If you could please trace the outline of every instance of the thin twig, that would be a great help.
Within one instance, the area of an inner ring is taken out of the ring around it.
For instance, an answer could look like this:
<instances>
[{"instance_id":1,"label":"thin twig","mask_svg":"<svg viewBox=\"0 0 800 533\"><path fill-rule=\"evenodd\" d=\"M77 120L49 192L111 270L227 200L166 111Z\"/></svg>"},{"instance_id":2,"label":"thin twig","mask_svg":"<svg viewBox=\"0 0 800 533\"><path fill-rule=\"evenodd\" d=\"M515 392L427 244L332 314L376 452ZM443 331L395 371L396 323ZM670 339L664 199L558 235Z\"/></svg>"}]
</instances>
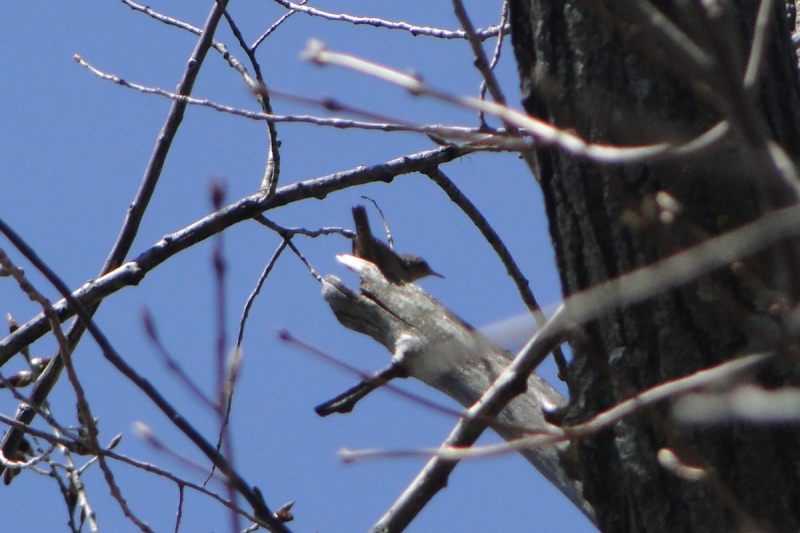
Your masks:
<instances>
[{"instance_id":1,"label":"thin twig","mask_svg":"<svg viewBox=\"0 0 800 533\"><path fill-rule=\"evenodd\" d=\"M175 101L160 133L138 191L127 211L127 217L115 242L101 270L101 275L106 274L120 266L131 247L157 184L173 140L182 121L186 103ZM178 86L178 93L190 95L208 51L213 41L213 36L217 26L227 4L227 0L217 0L213 5L202 34L197 43ZM40 405L45 401L58 379L64 364L63 360L64 354L57 354L49 366L37 382L31 395L34 402ZM83 320L75 322L68 333L68 345L71 350L78 344L88 324L87 320L98 308L100 302L94 302L89 310L80 307L86 314ZM12 454L22 437L22 432L12 428L3 438L2 449L5 454ZM18 420L29 425L35 416L35 410L26 409L18 412ZM67 301L72 298L67 289Z\"/></svg>"},{"instance_id":2,"label":"thin twig","mask_svg":"<svg viewBox=\"0 0 800 533\"><path fill-rule=\"evenodd\" d=\"M525 147L518 136L499 131L490 133L477 128L458 126L414 124L343 104L330 99L315 99L273 90L269 92L277 97L326 109L369 118L369 122L332 117L322 117L307 115L279 115L268 113L251 111L221 104L205 99L188 96L128 81L113 74L107 73L93 66L80 56L75 55L75 61L100 78L144 94L160 96L175 101L181 101L191 105L206 107L216 111L253 120L259 120L278 123L297 123L345 129L359 129L371 131L398 132L414 132L440 139L461 140L477 148L483 146L487 149L502 149L512 151L517 151ZM262 87L255 87L252 92L259 94L267 90Z\"/></svg>"},{"instance_id":3,"label":"thin twig","mask_svg":"<svg viewBox=\"0 0 800 533\"><path fill-rule=\"evenodd\" d=\"M308 60L320 65L336 65L369 75L404 88L415 96L425 95L456 106L485 112L513 125L533 137L539 146L553 145L572 155L583 157L600 164L629 164L670 157L684 156L707 150L725 138L730 128L726 121L720 122L684 144L674 144L665 142L638 146L622 146L591 143L570 131L562 129L521 112L496 103L468 97L457 96L428 86L419 77L405 73L350 55L327 50L320 41L311 40L302 56Z\"/></svg>"},{"instance_id":4,"label":"thin twig","mask_svg":"<svg viewBox=\"0 0 800 533\"><path fill-rule=\"evenodd\" d=\"M482 47L481 42L461 0L452 0L453 5L456 16L465 32L475 58L474 64L483 77L482 86L487 87L494 101L501 105L505 105L506 101L499 84L493 72L492 67L487 59ZM512 124L506 123L505 125L507 129L512 130L516 129ZM502 42L502 32L498 37L498 41ZM497 50L499 53L499 43Z\"/></svg>"},{"instance_id":5,"label":"thin twig","mask_svg":"<svg viewBox=\"0 0 800 533\"><path fill-rule=\"evenodd\" d=\"M255 48L249 47L234 20L226 10L225 16L231 28L241 47L248 56L257 78L254 82L248 75L245 80L249 87L257 87L261 89L253 92L264 114L272 114L271 98L267 90L261 69L255 53ZM275 123L267 120L268 144L267 161L260 188L268 198L274 195L279 181L281 156L277 130Z\"/></svg>"},{"instance_id":6,"label":"thin twig","mask_svg":"<svg viewBox=\"0 0 800 533\"><path fill-rule=\"evenodd\" d=\"M743 82L743 86L747 92L754 93L757 82L763 65L768 39L768 34L770 17L773 11L773 0L762 0L756 17L753 41L748 59Z\"/></svg>"},{"instance_id":7,"label":"thin twig","mask_svg":"<svg viewBox=\"0 0 800 533\"><path fill-rule=\"evenodd\" d=\"M212 410L216 408L214 403L200 388L190 377L182 367L177 359L170 354L161 340L157 330L155 321L149 310L145 309L142 314L142 322L147 337L156 349L156 351L162 358L167 369L175 375L176 377L201 404Z\"/></svg>"},{"instance_id":8,"label":"thin twig","mask_svg":"<svg viewBox=\"0 0 800 533\"><path fill-rule=\"evenodd\" d=\"M229 387L225 401L225 411L221 427L218 436L216 447L217 451L221 450L223 439L223 434L229 423L238 374L236 370L239 366L238 362L241 358L241 347L243 340L245 328L250 311L255 300L259 294L268 276L272 271L278 259L287 246L287 240L281 240L280 244L266 265L264 270L258 280L254 289L248 297L245 304L239 326L235 351L234 362L231 366L232 370L229 377ZM211 479L215 471L215 466L214 466L206 479L205 484Z\"/></svg>"},{"instance_id":9,"label":"thin twig","mask_svg":"<svg viewBox=\"0 0 800 533\"><path fill-rule=\"evenodd\" d=\"M241 347L244 335L245 327L249 316L250 310L256 298L259 294L267 278L276 264L278 259L287 246L286 240L281 240L277 248L267 263L263 271L258 280L254 289L248 297L242 312L236 344L237 348Z\"/></svg>"},{"instance_id":10,"label":"thin twig","mask_svg":"<svg viewBox=\"0 0 800 533\"><path fill-rule=\"evenodd\" d=\"M101 349L104 357L124 376L141 389L172 423L187 436L204 455L215 465L247 500L263 523L278 531L287 531L282 523L276 520L263 499L255 491L231 466L227 459L216 451L214 447L167 401L151 383L135 371L116 350L96 325L87 309L72 296L67 286L6 223L0 220L0 231L22 254L58 291L75 311L83 324ZM108 480L112 493L116 486L112 480Z\"/></svg>"},{"instance_id":11,"label":"thin twig","mask_svg":"<svg viewBox=\"0 0 800 533\"><path fill-rule=\"evenodd\" d=\"M477 208L458 188L455 183L437 166L426 173L470 219L493 249L505 267L508 274L514 282L523 301L533 316L536 323L540 329L548 321L530 287L529 282L524 275L501 238ZM559 377L565 381L567 366L567 361L560 346L554 350L553 355L559 371Z\"/></svg>"},{"instance_id":12,"label":"thin twig","mask_svg":"<svg viewBox=\"0 0 800 533\"><path fill-rule=\"evenodd\" d=\"M496 415L520 390L518 384L528 376L572 327L595 319L611 311L635 304L693 280L712 270L726 266L742 258L798 232L797 220L790 222L790 212L800 216L800 207L795 206L767 213L757 220L728 233L691 247L659 262L622 275L570 296L531 340L476 404L469 408L443 444L443 448L471 447L488 425L486 421ZM428 500L443 487L456 464L455 460L432 457L414 481L375 526L376 530L399 530L416 516Z\"/></svg>"},{"instance_id":13,"label":"thin twig","mask_svg":"<svg viewBox=\"0 0 800 533\"><path fill-rule=\"evenodd\" d=\"M713 367L696 372L687 376L663 383L645 390L580 424L558 428L552 425L550 431L541 431L537 434L502 443L464 448L427 448L412 450L343 450L339 452L343 460L350 462L366 459L387 458L402 456L434 456L452 460L474 459L509 454L528 448L547 445L563 441L580 439L595 435L629 416L636 414L644 407L682 396L694 391L722 383L728 386L736 380L750 374L775 357L775 353L758 353L730 360Z\"/></svg>"},{"instance_id":14,"label":"thin twig","mask_svg":"<svg viewBox=\"0 0 800 533\"><path fill-rule=\"evenodd\" d=\"M261 35L257 38L249 48L255 52L261 44L265 41L265 39L275 31L289 18L297 13L297 11L289 11L283 15L275 22ZM297 5L305 5L309 0L303 0Z\"/></svg>"},{"instance_id":15,"label":"thin twig","mask_svg":"<svg viewBox=\"0 0 800 533\"><path fill-rule=\"evenodd\" d=\"M368 25L380 28L405 31L414 36L427 36L442 39L466 39L466 34L460 30L454 31L430 27L417 26L404 22L398 22L372 17L358 17L347 14L336 14L286 0L273 0L277 3L292 11L323 18L327 20L345 22L355 25ZM493 26L483 30L479 30L475 33L479 38L484 40L494 37L500 32L501 28Z\"/></svg>"},{"instance_id":16,"label":"thin twig","mask_svg":"<svg viewBox=\"0 0 800 533\"><path fill-rule=\"evenodd\" d=\"M161 240L138 256L114 271L89 282L76 290L72 296L85 305L90 305L125 287L138 284L148 272L178 253L229 227L244 221L249 221L252 217L265 211L310 198L321 198L338 191L372 182L389 181L399 176L416 173L432 165L440 165L473 152L469 147L444 147L408 155L366 168L360 167L292 184L280 188L273 199L267 203L260 192L239 200L219 211L173 233L165 235ZM0 341L0 367L16 353L48 332L47 320L40 314ZM53 304L62 322L75 314L65 299Z\"/></svg>"},{"instance_id":17,"label":"thin twig","mask_svg":"<svg viewBox=\"0 0 800 533\"><path fill-rule=\"evenodd\" d=\"M307 268L314 279L321 282L322 278L321 275L316 271L307 259L292 241L293 235L290 233L285 231L267 219L262 215L258 215L252 218L262 225L278 232L289 247L304 264Z\"/></svg>"},{"instance_id":18,"label":"thin twig","mask_svg":"<svg viewBox=\"0 0 800 533\"><path fill-rule=\"evenodd\" d=\"M205 33L203 29L195 26L188 23L153 10L151 7L136 3L131 0L119 0L124 4L131 8L132 10L146 14L152 18L167 25L173 26L188 32L199 37ZM211 47L218 52L225 61L241 75L246 82L251 83L252 79L244 66L227 48L225 44L215 40L211 41Z\"/></svg>"},{"instance_id":19,"label":"thin twig","mask_svg":"<svg viewBox=\"0 0 800 533\"><path fill-rule=\"evenodd\" d=\"M76 396L79 421L86 427L86 431L81 433L85 441L84 443L92 453L101 448L97 438L99 432L88 401L85 394L85 390L78 377L72 361L72 349L68 340L62 329L56 312L47 298L42 295L24 275L22 271L14 266L4 253L0 250L0 260L4 269L10 272L20 287L30 299L41 306L59 346L59 356ZM104 458L98 456L98 461L111 495L117 502L126 517L132 521L140 530L149 533L153 533L149 526L139 519L129 506L114 478L113 473ZM47 268L42 268L45 264L36 257L31 255L32 250L19 247L19 241L15 242L14 236L3 228L3 232L32 263L51 281L55 277L54 273ZM59 358L53 358L48 366L51 368L58 363ZM10 467L6 462L0 461L3 468ZM4 456L4 450L0 455Z\"/></svg>"},{"instance_id":20,"label":"thin twig","mask_svg":"<svg viewBox=\"0 0 800 533\"><path fill-rule=\"evenodd\" d=\"M489 63L489 70L494 77L494 70L499 62L501 55L506 34L506 32L501 31L497 38L491 61ZM501 16L501 27L505 27L508 23L510 15L509 2L505 0L503 4ZM484 100L488 85L484 79L481 83L479 91L479 98ZM479 121L482 129L488 129L488 126L485 121L485 114L481 111L479 114Z\"/></svg>"}]
</instances>

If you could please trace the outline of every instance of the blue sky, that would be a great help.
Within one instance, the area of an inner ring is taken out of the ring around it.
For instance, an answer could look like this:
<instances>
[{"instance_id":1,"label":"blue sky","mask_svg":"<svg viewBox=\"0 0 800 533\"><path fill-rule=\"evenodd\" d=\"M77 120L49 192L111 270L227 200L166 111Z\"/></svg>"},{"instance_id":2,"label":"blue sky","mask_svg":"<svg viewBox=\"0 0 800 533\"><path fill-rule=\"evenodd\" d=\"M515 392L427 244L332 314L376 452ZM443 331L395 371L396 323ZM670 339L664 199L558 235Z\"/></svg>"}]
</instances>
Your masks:
<instances>
[{"instance_id":1,"label":"blue sky","mask_svg":"<svg viewBox=\"0 0 800 533\"><path fill-rule=\"evenodd\" d=\"M130 10L120 2L49 3L33 2L8 4L0 25L4 52L0 57L0 186L0 214L73 288L97 275L135 193L170 103L98 79L72 60L76 53L98 68L139 83L173 89L197 38ZM336 458L338 448L415 448L439 444L455 421L384 391L375 392L349 415L318 419L312 407L352 386L358 379L276 339L277 327L367 372L384 366L390 356L381 346L340 326L322 299L319 285L294 256L286 253L254 305L244 343L244 359L233 414L235 464L274 508L295 499L293 530L330 532L367 530L418 472L423 460L395 459L344 465ZM263 44L258 55L270 88L309 97L330 97L377 112L419 122L474 126L475 114L403 93L398 89L354 73L304 64L298 56L311 36L322 40L328 47L419 74L430 84L459 94L476 95L480 79L465 41L442 41L401 32L316 19L297 14ZM390 222L397 249L423 255L446 278L423 280L422 286L473 325L488 324L525 310L499 260L461 212L424 176L410 175L269 211L266 216L286 226L351 226L350 209L365 193L379 202ZM121 290L102 305L96 320L124 358L168 395L213 440L216 421L166 369L143 334L142 310L152 313L163 342L203 390L213 390L214 300L210 240L183 252L148 275L139 286ZM190 106L130 258L146 250L161 238L205 216L211 210L208 193L212 179L226 182L229 202L256 191L265 165L265 124ZM462 463L409 531L590 531L587 521L522 458L511 457ZM522 162L512 154L480 154L455 161L442 168L482 211L509 246L542 304L557 301L560 292L538 186ZM76 363L99 421L102 442L123 433L118 451L201 482L203 476L143 443L130 429L136 420L146 423L177 453L206 466L201 456L137 390L104 361L95 345L86 337L76 352ZM435 147L427 137L406 133L380 133L278 124L282 148L281 186ZM244 302L280 240L257 223L241 223L223 234L228 267L226 324L232 344ZM67 519L53 480L26 472L1 492L0 524L23 524L26 531L59 531ZM174 484L117 464L119 482L134 511L159 532L173 529L178 494ZM372 1L314 2L315 7L453 29L459 27L449 2ZM236 73L211 51L195 88L195 96L253 110L258 108ZM354 284L356 279L335 261L335 254L349 251L349 242L337 235L295 241L320 274L334 273ZM85 478L100 525L107 531L131 531L94 465ZM188 494L182 531L228 531L227 514L204 497ZM230 10L250 42L285 11L275 3L231 2ZM0 308L23 322L39 312L8 279L0 279ZM149 4L154 9L201 27L211 3L186 1ZM59 421L74 424L74 397L66 381L57 386L50 405ZM509 41L497 73L510 102L520 101ZM497 23L502 5L475 1L466 4L478 27ZM274 112L326 115L322 110L276 98ZM3 241L1 246L26 269L37 288L54 300L55 292ZM416 383L404 382L403 387L446 404L448 400ZM216 36L244 61L224 23ZM34 355L50 355L55 343L47 337L33 346ZM12 414L17 403L0 396L2 412ZM554 379L549 365L543 375Z\"/></svg>"}]
</instances>

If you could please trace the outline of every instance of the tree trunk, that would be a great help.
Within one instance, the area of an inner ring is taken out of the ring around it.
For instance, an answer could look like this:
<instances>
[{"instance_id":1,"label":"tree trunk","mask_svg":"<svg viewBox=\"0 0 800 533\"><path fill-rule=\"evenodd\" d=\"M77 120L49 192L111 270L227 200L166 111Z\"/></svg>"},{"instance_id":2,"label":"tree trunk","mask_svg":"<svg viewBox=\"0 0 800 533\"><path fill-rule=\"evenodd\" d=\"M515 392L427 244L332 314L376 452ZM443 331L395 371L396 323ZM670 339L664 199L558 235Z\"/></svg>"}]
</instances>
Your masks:
<instances>
[{"instance_id":1,"label":"tree trunk","mask_svg":"<svg viewBox=\"0 0 800 533\"><path fill-rule=\"evenodd\" d=\"M698 154L630 164L599 164L567 154L554 146L537 148L536 158L564 293L568 295L654 262L705 239L758 219L762 214L797 202L797 185L790 164L780 168L773 141L795 162L800 151L800 93L786 6L778 1L769 14L762 73L752 91L743 84L760 2L749 0L722 2L652 2L511 0L512 35L527 113L596 143L628 146L668 141L678 143L689 141L723 119L731 127L724 140ZM667 404L629 418L593 438L573 442L569 468L582 483L603 531L729 531L737 529L796 531L800 528L800 432L796 426L738 423L687 427L672 421ZM571 401L559 420L566 425L584 421L641 390L757 350L779 351L778 361L754 376L766 388L798 384L797 347L787 340L786 317L775 309L791 309L800 299L799 243L793 239L638 305L619 310L582 327L571 341L574 357L568 377ZM703 482L684 480L658 463L657 452L668 447L686 464L701 467L708 475ZM672 197L681 207L674 221L658 215L663 199ZM672 29L684 32L678 42L695 44L700 54L669 41ZM671 29L641 7L654 6L675 26Z\"/></svg>"}]
</instances>

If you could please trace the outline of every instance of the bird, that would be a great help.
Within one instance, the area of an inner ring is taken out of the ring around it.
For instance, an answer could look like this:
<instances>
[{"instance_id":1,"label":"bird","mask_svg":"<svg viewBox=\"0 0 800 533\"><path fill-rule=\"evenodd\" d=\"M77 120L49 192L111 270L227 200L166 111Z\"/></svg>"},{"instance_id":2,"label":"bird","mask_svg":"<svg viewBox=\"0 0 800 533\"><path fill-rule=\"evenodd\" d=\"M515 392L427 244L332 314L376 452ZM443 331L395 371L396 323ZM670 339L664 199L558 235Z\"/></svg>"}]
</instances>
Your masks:
<instances>
[{"instance_id":1,"label":"bird","mask_svg":"<svg viewBox=\"0 0 800 533\"><path fill-rule=\"evenodd\" d=\"M357 204L352 210L356 233L352 246L352 254L376 265L387 279L394 283L410 283L428 276L445 277L432 270L424 259L416 255L404 253L398 254L384 242L376 238L372 234L365 207Z\"/></svg>"}]
</instances>

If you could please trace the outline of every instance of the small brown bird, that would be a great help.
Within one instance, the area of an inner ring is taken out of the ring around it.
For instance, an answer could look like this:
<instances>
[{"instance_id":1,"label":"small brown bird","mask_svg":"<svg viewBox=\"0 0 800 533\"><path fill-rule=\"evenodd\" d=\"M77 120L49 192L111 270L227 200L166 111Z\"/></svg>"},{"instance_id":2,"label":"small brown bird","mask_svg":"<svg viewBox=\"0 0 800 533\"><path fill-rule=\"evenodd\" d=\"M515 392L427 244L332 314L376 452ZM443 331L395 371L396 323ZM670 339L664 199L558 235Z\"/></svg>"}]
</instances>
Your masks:
<instances>
[{"instance_id":1,"label":"small brown bird","mask_svg":"<svg viewBox=\"0 0 800 533\"><path fill-rule=\"evenodd\" d=\"M356 231L356 236L353 242L352 251L353 255L373 263L378 267L387 279L395 283L410 283L418 279L428 276L444 277L432 270L425 260L420 257L410 254L397 254L384 242L374 237L371 231L365 207L360 205L352 208Z\"/></svg>"}]
</instances>

